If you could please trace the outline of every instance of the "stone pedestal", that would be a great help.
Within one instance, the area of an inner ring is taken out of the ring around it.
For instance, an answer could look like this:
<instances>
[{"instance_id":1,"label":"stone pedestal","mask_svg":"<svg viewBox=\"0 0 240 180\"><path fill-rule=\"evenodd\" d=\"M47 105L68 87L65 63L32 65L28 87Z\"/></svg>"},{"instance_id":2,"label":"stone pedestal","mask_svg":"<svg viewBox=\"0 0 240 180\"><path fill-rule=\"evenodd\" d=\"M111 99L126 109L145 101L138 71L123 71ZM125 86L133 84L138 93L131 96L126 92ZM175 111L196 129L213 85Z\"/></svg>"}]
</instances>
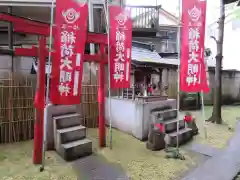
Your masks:
<instances>
[{"instance_id":1,"label":"stone pedestal","mask_svg":"<svg viewBox=\"0 0 240 180\"><path fill-rule=\"evenodd\" d=\"M157 132L159 131L154 129L154 125L152 125L154 124L150 125L149 130L148 140L146 144L147 149L154 151L157 151L163 149L165 146L164 138L164 134L159 132Z\"/></svg>"},{"instance_id":2,"label":"stone pedestal","mask_svg":"<svg viewBox=\"0 0 240 180\"><path fill-rule=\"evenodd\" d=\"M52 105L48 107L47 122L47 149L50 150L54 150L54 135L53 118L55 116L65 115L67 114L76 113L77 111L77 109L75 105L68 105L70 106L64 105Z\"/></svg>"}]
</instances>

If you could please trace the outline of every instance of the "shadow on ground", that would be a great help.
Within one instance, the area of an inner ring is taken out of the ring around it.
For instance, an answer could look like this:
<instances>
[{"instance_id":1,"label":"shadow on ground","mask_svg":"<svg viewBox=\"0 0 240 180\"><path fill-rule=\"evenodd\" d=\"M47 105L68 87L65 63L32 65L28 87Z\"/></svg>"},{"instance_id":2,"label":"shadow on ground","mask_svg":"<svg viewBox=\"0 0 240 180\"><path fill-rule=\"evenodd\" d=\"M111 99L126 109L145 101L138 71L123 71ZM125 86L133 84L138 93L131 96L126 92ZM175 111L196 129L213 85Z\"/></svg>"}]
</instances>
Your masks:
<instances>
[{"instance_id":1,"label":"shadow on ground","mask_svg":"<svg viewBox=\"0 0 240 180\"><path fill-rule=\"evenodd\" d=\"M79 176L81 180L129 180L129 179L123 169L119 166L115 164L108 162L102 157L98 156L95 154L92 155L81 159L80 159L74 162L74 168L79 172Z\"/></svg>"}]
</instances>

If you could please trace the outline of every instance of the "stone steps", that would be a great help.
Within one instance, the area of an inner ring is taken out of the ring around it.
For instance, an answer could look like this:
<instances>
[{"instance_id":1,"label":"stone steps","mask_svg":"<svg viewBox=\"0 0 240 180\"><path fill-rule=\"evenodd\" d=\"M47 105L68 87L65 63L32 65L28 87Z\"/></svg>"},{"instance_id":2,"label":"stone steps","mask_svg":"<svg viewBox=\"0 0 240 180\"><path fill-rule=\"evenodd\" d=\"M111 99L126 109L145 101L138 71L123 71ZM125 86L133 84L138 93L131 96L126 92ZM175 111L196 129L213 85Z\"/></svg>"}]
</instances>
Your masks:
<instances>
[{"instance_id":1,"label":"stone steps","mask_svg":"<svg viewBox=\"0 0 240 180\"><path fill-rule=\"evenodd\" d=\"M170 138L170 145L172 146L176 146L177 144L177 136L178 134L179 141L179 145L181 145L191 140L193 136L192 135L192 129L188 128L183 128L185 129L180 129L178 133L176 132L178 131L173 132L168 134Z\"/></svg>"},{"instance_id":2,"label":"stone steps","mask_svg":"<svg viewBox=\"0 0 240 180\"><path fill-rule=\"evenodd\" d=\"M164 121L161 123L165 126L164 130L165 128L165 133L169 133L174 132L177 130L177 125L178 121L179 121L179 129L184 129L185 127L185 123L183 119L179 119L179 120L177 118L175 119L170 120L166 121Z\"/></svg>"},{"instance_id":3,"label":"stone steps","mask_svg":"<svg viewBox=\"0 0 240 180\"><path fill-rule=\"evenodd\" d=\"M54 123L54 132L55 148L57 152L64 160L69 161L75 160L81 157L89 155L92 153L92 144L91 140L87 139L86 136L86 127L82 126L81 123L80 119L80 115L76 113L72 113L74 114L70 114L58 116L53 117Z\"/></svg>"},{"instance_id":4,"label":"stone steps","mask_svg":"<svg viewBox=\"0 0 240 180\"><path fill-rule=\"evenodd\" d=\"M71 127L81 125L80 114L76 113L72 113L74 114L69 114L58 116L54 116L53 118L55 126L56 124L56 129L59 129Z\"/></svg>"},{"instance_id":5,"label":"stone steps","mask_svg":"<svg viewBox=\"0 0 240 180\"><path fill-rule=\"evenodd\" d=\"M174 133L170 133L165 135L162 133L154 133L153 136L153 142L147 141L146 147L151 150L153 151L160 150L164 149L166 147L165 142L165 136L167 135L168 137L168 146L173 147L175 147L177 144L177 132L172 132ZM180 130L179 131L178 135L179 139L179 145L180 145L184 144L192 139L192 137L193 137L191 132L192 130L188 128L185 128Z\"/></svg>"},{"instance_id":6,"label":"stone steps","mask_svg":"<svg viewBox=\"0 0 240 180\"><path fill-rule=\"evenodd\" d=\"M168 110L158 111L152 112L152 120L157 119L164 121L170 120L176 118L177 118L178 112L178 110L176 109L166 109Z\"/></svg>"},{"instance_id":7,"label":"stone steps","mask_svg":"<svg viewBox=\"0 0 240 180\"><path fill-rule=\"evenodd\" d=\"M86 139L78 140L64 144L62 144L62 148L59 154L60 154L61 157L67 161L72 161L82 157L84 157L92 154L92 141L88 139L84 138Z\"/></svg>"},{"instance_id":8,"label":"stone steps","mask_svg":"<svg viewBox=\"0 0 240 180\"><path fill-rule=\"evenodd\" d=\"M76 140L80 140L86 138L86 127L79 125L81 126L74 126L69 128L61 129L57 130L57 139L59 139L59 141L63 144L68 143L66 142L71 142Z\"/></svg>"},{"instance_id":9,"label":"stone steps","mask_svg":"<svg viewBox=\"0 0 240 180\"><path fill-rule=\"evenodd\" d=\"M179 141L179 145L181 145L191 140L193 136L192 131L193 130L187 127L183 116L181 117L177 117L178 113L177 109L169 109L165 110L152 112L151 119L153 123L159 124L159 123L163 125L164 127L164 132L160 132L156 127L151 134L150 136L149 134L149 139L147 143L147 148L154 151L163 149L166 147L165 143L167 142L168 146L172 146L173 147L177 145L177 136ZM179 129L177 132L177 125L179 122Z\"/></svg>"}]
</instances>

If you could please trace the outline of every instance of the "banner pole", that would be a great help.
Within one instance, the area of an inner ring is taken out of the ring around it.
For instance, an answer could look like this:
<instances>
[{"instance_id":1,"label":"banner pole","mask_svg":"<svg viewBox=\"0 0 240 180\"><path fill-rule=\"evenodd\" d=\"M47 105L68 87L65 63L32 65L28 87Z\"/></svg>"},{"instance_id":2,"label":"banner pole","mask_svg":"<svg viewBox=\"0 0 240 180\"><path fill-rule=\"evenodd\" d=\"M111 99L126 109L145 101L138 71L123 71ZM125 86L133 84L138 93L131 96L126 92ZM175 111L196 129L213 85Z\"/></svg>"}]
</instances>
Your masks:
<instances>
[{"instance_id":1,"label":"banner pole","mask_svg":"<svg viewBox=\"0 0 240 180\"><path fill-rule=\"evenodd\" d=\"M53 32L52 34L53 29L53 25L54 9L54 0L52 0L51 7L50 25L50 29L49 44L48 50L49 50L48 58L48 62L47 65L49 69L48 68L47 77L46 95L45 100L46 98L45 104L46 102L44 109L44 118L43 135L43 140L42 157L42 164L40 168L40 171L43 171L45 166L45 159L46 145L47 125L47 118L49 102L49 94L50 76L50 72L51 74L50 68L51 58L52 42L52 38Z\"/></svg>"},{"instance_id":2,"label":"banner pole","mask_svg":"<svg viewBox=\"0 0 240 180\"><path fill-rule=\"evenodd\" d=\"M204 95L203 91L201 91L201 95L202 113L204 129L204 135L206 140L208 136L207 131L207 121L205 112L204 99ZM208 87L209 85L209 80L208 67L208 63L205 57L205 52L204 54L204 58L205 68L207 81ZM208 40L206 44L205 41L204 42L207 46L208 48ZM207 25L207 32L209 28ZM206 10L207 8L207 2L206 4ZM206 29L206 25L205 23L205 27ZM206 16L205 19L206 21Z\"/></svg>"},{"instance_id":3,"label":"banner pole","mask_svg":"<svg viewBox=\"0 0 240 180\"><path fill-rule=\"evenodd\" d=\"M94 32L94 25L93 10L93 5L91 1L92 0L88 0L88 8L89 22L89 30L90 32ZM90 54L95 54L95 45L91 43L90 44ZM91 64L89 64L89 65L91 69Z\"/></svg>"},{"instance_id":4,"label":"banner pole","mask_svg":"<svg viewBox=\"0 0 240 180\"><path fill-rule=\"evenodd\" d=\"M178 74L177 91L177 118L178 116L177 121L177 142L176 146L178 151L179 147L179 126L180 110L180 63L181 65L180 60L180 50L181 52L180 44L181 32L180 34L181 30L181 0L178 1L178 7L179 5L178 10L179 12L178 16L179 14L178 24L177 43L178 60L179 63L178 68Z\"/></svg>"},{"instance_id":5,"label":"banner pole","mask_svg":"<svg viewBox=\"0 0 240 180\"><path fill-rule=\"evenodd\" d=\"M205 139L207 139L207 126L205 110L204 101L204 94L202 90L201 92L201 97L202 111L203 124L204 126L203 125L204 131ZM205 60L205 56L204 58L205 68L207 80L208 85L209 87L209 79L208 68L208 64L206 58Z\"/></svg>"},{"instance_id":6,"label":"banner pole","mask_svg":"<svg viewBox=\"0 0 240 180\"><path fill-rule=\"evenodd\" d=\"M205 139L207 139L207 130L206 121L206 117L204 103L204 94L202 90L201 92L201 97L202 111L202 116L203 120L204 130Z\"/></svg>"},{"instance_id":7,"label":"banner pole","mask_svg":"<svg viewBox=\"0 0 240 180\"><path fill-rule=\"evenodd\" d=\"M108 43L108 110L109 126L109 148L112 149L112 126L111 109L111 86L110 69L110 28L109 11L109 4L108 0L106 1L106 5L104 1L104 6L106 18L107 26Z\"/></svg>"}]
</instances>

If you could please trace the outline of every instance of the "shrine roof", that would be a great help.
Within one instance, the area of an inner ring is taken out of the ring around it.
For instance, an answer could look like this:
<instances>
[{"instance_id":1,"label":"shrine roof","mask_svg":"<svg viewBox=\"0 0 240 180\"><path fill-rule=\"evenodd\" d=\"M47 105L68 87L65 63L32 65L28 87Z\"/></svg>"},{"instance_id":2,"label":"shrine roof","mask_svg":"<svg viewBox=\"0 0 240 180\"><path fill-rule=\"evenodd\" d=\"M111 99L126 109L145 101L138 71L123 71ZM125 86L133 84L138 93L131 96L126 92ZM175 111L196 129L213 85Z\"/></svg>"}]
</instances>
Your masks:
<instances>
[{"instance_id":1,"label":"shrine roof","mask_svg":"<svg viewBox=\"0 0 240 180\"><path fill-rule=\"evenodd\" d=\"M158 64L175 65L175 66L179 65L179 61L178 61L176 53L171 54L173 55L163 56L165 55L160 56L159 53L158 53L152 49L151 44L142 43L134 42L132 45L132 60L141 63L154 63ZM211 56L209 57L204 57L207 58L208 66L209 67L215 67L215 60Z\"/></svg>"},{"instance_id":2,"label":"shrine roof","mask_svg":"<svg viewBox=\"0 0 240 180\"><path fill-rule=\"evenodd\" d=\"M150 50L146 48L138 47L133 46L132 49L132 60L141 62L152 63L161 63L160 60L161 62L161 57L157 52L153 51Z\"/></svg>"}]
</instances>

